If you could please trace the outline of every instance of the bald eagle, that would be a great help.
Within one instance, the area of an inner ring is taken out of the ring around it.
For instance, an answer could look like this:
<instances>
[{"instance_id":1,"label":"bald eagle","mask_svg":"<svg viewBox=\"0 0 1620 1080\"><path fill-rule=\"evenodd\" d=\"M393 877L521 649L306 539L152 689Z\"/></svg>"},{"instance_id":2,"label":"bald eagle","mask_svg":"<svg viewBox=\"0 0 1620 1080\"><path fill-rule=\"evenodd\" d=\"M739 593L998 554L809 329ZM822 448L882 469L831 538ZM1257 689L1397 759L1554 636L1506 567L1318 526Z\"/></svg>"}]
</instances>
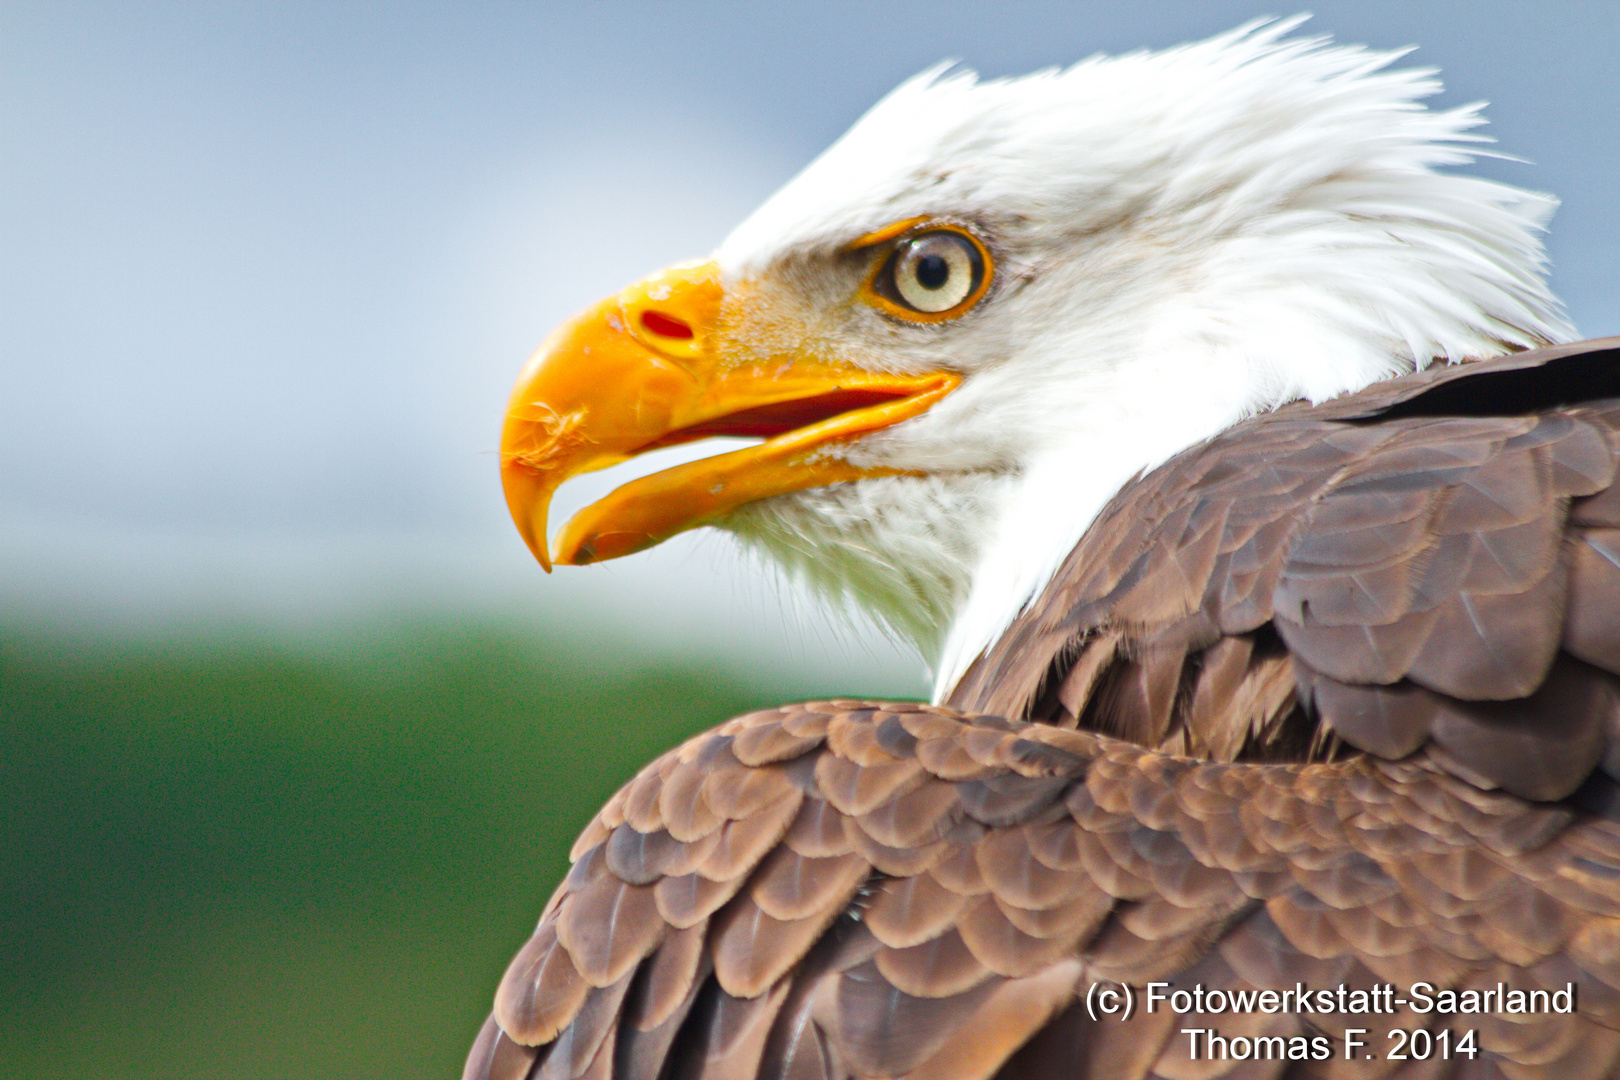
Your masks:
<instances>
[{"instance_id":1,"label":"bald eagle","mask_svg":"<svg viewBox=\"0 0 1620 1080\"><path fill-rule=\"evenodd\" d=\"M1620 1064L1620 338L1578 343L1543 278L1548 197L1446 170L1469 160L1477 110L1428 111L1434 74L1390 67L1399 56L1289 35L1294 23L1272 21L1195 44L991 82L939 68L904 83L734 231L711 258L663 270L579 315L545 340L512 392L500 456L512 516L539 561L578 565L622 556L699 525L728 530L831 599L862 607L927 657L937 680L932 704L842 700L788 706L732 719L652 762L603 808L574 846L572 869L501 981L465 1075L508 1078L810 1078L1606 1077ZM568 477L713 435L760 441L628 482L548 536L547 503Z\"/></svg>"}]
</instances>

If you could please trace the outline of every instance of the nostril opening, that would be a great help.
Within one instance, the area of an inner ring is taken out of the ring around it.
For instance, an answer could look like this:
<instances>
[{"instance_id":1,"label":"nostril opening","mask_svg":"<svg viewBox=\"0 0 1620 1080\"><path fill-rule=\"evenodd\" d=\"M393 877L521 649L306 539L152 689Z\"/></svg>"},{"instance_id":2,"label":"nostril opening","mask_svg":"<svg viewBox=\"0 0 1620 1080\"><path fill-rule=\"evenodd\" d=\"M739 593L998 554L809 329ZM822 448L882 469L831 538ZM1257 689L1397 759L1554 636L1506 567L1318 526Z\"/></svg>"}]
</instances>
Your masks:
<instances>
[{"instance_id":1,"label":"nostril opening","mask_svg":"<svg viewBox=\"0 0 1620 1080\"><path fill-rule=\"evenodd\" d=\"M681 319L653 310L643 311L640 317L643 326L652 333L662 337L689 340L695 336L691 326Z\"/></svg>"}]
</instances>

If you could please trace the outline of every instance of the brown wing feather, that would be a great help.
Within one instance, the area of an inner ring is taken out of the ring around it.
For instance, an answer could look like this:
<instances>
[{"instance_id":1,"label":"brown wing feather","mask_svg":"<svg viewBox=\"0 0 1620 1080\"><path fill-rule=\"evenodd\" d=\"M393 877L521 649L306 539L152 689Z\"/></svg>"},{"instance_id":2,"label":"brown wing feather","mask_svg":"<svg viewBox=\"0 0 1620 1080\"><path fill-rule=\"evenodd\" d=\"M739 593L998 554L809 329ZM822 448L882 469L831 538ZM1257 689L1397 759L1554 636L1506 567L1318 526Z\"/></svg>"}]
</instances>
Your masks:
<instances>
[{"instance_id":1,"label":"brown wing feather","mask_svg":"<svg viewBox=\"0 0 1620 1080\"><path fill-rule=\"evenodd\" d=\"M1182 1028L1204 1024L1228 1037L1343 1040L1346 1028L1441 1026L1452 1021L1403 1011L1375 1020L1353 1012L1092 1020L1082 1002L1099 979L1140 988L1152 978L1215 989L1370 987L1391 977L1455 986L1575 987L1592 1009L1478 1025L1483 1053L1511 1076L1550 1062L1607 1076L1620 1065L1620 1046L1607 1028L1620 1018L1620 829L1610 820L1478 789L1423 757L1388 763L1366 756L1313 764L1202 763L1093 733L907 705L864 704L834 710L821 738L801 734L800 757L756 766L796 794L749 800L760 819L794 806L793 820L739 873L744 883L717 910L682 928L665 921L656 905L617 908L620 922L597 924L609 944L559 931L578 899L658 890L643 861L606 857L621 821L584 855L499 989L496 1018L469 1060L467 1076L907 1076L949 1079L1056 1076L1167 1077L1238 1075L1239 1062L1195 1057ZM828 775L847 791L887 790L888 804L848 803L903 830L901 803L917 808L939 857L908 876L872 870L836 839L864 835L862 814L849 814L819 786ZM733 751L753 725L806 727L812 705L738 718L651 765L627 790L651 776L680 782L695 760L753 786ZM972 779L948 779L923 759L976 762ZM604 978L624 968L615 982L588 989L586 969ZM1384 1075L1339 1061L1337 1075ZM735 794L698 790L697 798L726 804ZM712 802L690 820L723 819ZM650 926L623 925L630 911ZM1086 1060L1108 1072L1075 1071Z\"/></svg>"},{"instance_id":2,"label":"brown wing feather","mask_svg":"<svg viewBox=\"0 0 1620 1080\"><path fill-rule=\"evenodd\" d=\"M1600 764L1620 772L1620 571L1620 339L1606 339L1418 373L1316 408L1298 404L1259 416L1183 454L1120 493L1081 541L1044 593L966 673L947 702L955 707L1095 730L1153 746L1217 760L1318 761L1359 751L1393 759L1420 752L1474 783L1545 801L1570 796Z\"/></svg>"}]
</instances>

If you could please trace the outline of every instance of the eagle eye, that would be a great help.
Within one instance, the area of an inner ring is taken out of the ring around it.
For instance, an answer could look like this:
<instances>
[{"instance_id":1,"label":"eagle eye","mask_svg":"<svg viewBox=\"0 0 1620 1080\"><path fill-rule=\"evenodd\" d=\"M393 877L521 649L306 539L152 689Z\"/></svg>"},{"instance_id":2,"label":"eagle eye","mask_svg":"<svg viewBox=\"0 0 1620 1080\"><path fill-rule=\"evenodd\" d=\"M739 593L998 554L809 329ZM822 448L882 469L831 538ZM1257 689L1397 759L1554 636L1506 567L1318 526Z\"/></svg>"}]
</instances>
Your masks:
<instances>
[{"instance_id":1,"label":"eagle eye","mask_svg":"<svg viewBox=\"0 0 1620 1080\"><path fill-rule=\"evenodd\" d=\"M959 229L935 227L906 233L895 240L868 284L868 295L882 311L913 321L940 321L962 315L982 297L988 283L991 262L983 245L971 234Z\"/></svg>"}]
</instances>

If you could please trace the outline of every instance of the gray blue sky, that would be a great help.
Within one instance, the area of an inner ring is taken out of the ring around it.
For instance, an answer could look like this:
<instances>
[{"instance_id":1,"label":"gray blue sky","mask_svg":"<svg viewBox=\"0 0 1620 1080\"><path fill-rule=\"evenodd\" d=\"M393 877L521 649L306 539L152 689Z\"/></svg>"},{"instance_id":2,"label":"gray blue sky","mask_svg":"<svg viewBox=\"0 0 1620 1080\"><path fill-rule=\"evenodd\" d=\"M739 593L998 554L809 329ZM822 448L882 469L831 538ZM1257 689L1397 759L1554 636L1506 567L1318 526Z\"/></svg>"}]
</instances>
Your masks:
<instances>
[{"instance_id":1,"label":"gray blue sky","mask_svg":"<svg viewBox=\"0 0 1620 1080\"><path fill-rule=\"evenodd\" d=\"M1251 2L690 4L79 4L10 2L0 17L0 600L84 618L154 623L198 613L307 614L347 605L420 602L496 606L564 619L590 605L604 625L666 643L737 638L814 667L853 662L813 614L780 616L778 589L714 538L690 537L613 566L540 576L504 516L492 453L508 385L528 352L556 320L661 264L709 251L730 227L902 77L950 56L993 76L1208 35L1280 8ZM1441 67L1449 105L1486 98L1499 150L1530 162L1484 161L1477 171L1561 196L1550 239L1555 285L1586 334L1620 333L1620 4L1514 0L1383 3L1318 3L1306 30L1381 47L1421 46L1408 63ZM905 663L880 646L860 645L853 663L868 673ZM562 508L600 493L585 485Z\"/></svg>"}]
</instances>

